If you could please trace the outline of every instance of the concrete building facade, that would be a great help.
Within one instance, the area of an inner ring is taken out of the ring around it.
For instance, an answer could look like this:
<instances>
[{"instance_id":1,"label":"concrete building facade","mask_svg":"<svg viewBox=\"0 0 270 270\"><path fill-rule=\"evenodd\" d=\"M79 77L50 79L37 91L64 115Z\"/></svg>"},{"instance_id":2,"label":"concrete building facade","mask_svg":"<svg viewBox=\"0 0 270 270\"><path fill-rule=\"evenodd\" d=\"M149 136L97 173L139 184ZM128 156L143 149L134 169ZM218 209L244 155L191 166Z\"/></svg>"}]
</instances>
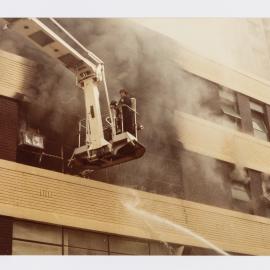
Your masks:
<instances>
[{"instance_id":1,"label":"concrete building facade","mask_svg":"<svg viewBox=\"0 0 270 270\"><path fill-rule=\"evenodd\" d=\"M134 93L137 98L142 122L147 125L140 137L147 150L145 156L138 160L94 173L87 179L72 175L66 165L73 145L62 143L51 133L40 126L41 133L46 134L45 148L43 153L27 153L18 146L18 135L20 128L20 120L25 112L25 102L23 95L26 89L31 87L37 67L35 62L3 51L0 55L0 66L3 75L0 80L0 116L1 138L0 147L1 195L0 200L1 228L1 254L81 254L192 255L216 254L209 246L190 235L165 223L148 221L144 215L127 207L137 202L136 208L156 215L183 226L200 235L228 253L235 254L270 255L270 232L268 195L270 146L270 84L267 71L269 62L268 33L268 20L220 19L212 20L204 19L202 24L196 19L172 21L164 19L165 25L171 25L167 31L156 27L164 21L136 20L149 35L161 36L163 43L167 41L178 49L170 61L172 70L177 70L180 80L172 78L172 83L179 85L176 92L166 88L155 97L155 88L135 89ZM177 42L182 42L183 46L162 35L175 39L172 25L178 25L184 34L179 34ZM163 69L157 78L152 78L151 83L160 83L173 73L163 74ZM240 40L249 44L241 51ZM147 82L146 76L139 74L140 80ZM74 130L77 121L74 115Z\"/></svg>"}]
</instances>

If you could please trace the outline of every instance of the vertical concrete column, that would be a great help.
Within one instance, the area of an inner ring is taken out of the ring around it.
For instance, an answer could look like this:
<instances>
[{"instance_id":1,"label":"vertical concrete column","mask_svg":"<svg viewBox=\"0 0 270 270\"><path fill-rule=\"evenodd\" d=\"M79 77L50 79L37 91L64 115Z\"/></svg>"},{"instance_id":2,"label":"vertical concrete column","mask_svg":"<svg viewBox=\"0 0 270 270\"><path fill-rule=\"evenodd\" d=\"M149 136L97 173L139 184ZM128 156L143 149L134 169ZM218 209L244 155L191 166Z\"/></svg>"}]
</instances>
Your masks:
<instances>
[{"instance_id":1,"label":"vertical concrete column","mask_svg":"<svg viewBox=\"0 0 270 270\"><path fill-rule=\"evenodd\" d=\"M237 101L240 117L241 115L241 127L242 131L251 134L253 134L253 127L252 122L251 111L248 97L240 93L237 93Z\"/></svg>"},{"instance_id":2,"label":"vertical concrete column","mask_svg":"<svg viewBox=\"0 0 270 270\"><path fill-rule=\"evenodd\" d=\"M253 170L249 169L250 182L251 200L251 206L255 215L265 216L265 208L264 204L261 199L262 193L262 177L261 173Z\"/></svg>"},{"instance_id":3,"label":"vertical concrete column","mask_svg":"<svg viewBox=\"0 0 270 270\"><path fill-rule=\"evenodd\" d=\"M11 255L12 253L12 236L13 226L13 222L12 218L7 217L3 216L0 216L0 255Z\"/></svg>"}]
</instances>

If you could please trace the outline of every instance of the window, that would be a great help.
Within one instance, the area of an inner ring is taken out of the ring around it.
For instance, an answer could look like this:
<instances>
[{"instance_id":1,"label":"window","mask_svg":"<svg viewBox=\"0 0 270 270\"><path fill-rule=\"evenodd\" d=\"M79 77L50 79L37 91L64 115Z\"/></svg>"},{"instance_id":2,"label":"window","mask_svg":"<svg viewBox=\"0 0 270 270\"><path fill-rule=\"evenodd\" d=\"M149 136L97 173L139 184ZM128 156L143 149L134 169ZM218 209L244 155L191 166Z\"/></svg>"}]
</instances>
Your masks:
<instances>
[{"instance_id":1,"label":"window","mask_svg":"<svg viewBox=\"0 0 270 270\"><path fill-rule=\"evenodd\" d=\"M149 255L149 246L147 242L145 242L135 239L125 237L115 236L109 236L110 255L111 254L131 255Z\"/></svg>"},{"instance_id":2,"label":"window","mask_svg":"<svg viewBox=\"0 0 270 270\"><path fill-rule=\"evenodd\" d=\"M232 206L233 209L239 211L249 213L251 213L251 204L250 206L251 195L249 181L250 183L250 178L246 169L242 167L238 166L234 166L230 174L231 184Z\"/></svg>"},{"instance_id":3,"label":"window","mask_svg":"<svg viewBox=\"0 0 270 270\"><path fill-rule=\"evenodd\" d=\"M62 236L61 227L44 224L31 222L27 221L15 221L13 224L13 238L23 240L41 242L54 244L61 245L62 241Z\"/></svg>"},{"instance_id":4,"label":"window","mask_svg":"<svg viewBox=\"0 0 270 270\"><path fill-rule=\"evenodd\" d=\"M252 123L254 132L254 136L256 137L267 141L268 139L268 131L266 125L264 112L264 108L263 104L258 103L254 101L250 101L250 106L252 119Z\"/></svg>"},{"instance_id":5,"label":"window","mask_svg":"<svg viewBox=\"0 0 270 270\"><path fill-rule=\"evenodd\" d=\"M232 184L231 188L232 200L232 208L233 210L247 213L252 214L251 202L250 189L249 185L241 183L238 183L233 181Z\"/></svg>"},{"instance_id":6,"label":"window","mask_svg":"<svg viewBox=\"0 0 270 270\"><path fill-rule=\"evenodd\" d=\"M270 179L269 175L265 174L263 174L262 189L263 195L262 193L263 197L262 197L265 202L269 204L270 202Z\"/></svg>"},{"instance_id":7,"label":"window","mask_svg":"<svg viewBox=\"0 0 270 270\"><path fill-rule=\"evenodd\" d=\"M65 245L64 254L67 255L108 255L108 252L104 251L96 250L86 249L80 248L66 247Z\"/></svg>"},{"instance_id":8,"label":"window","mask_svg":"<svg viewBox=\"0 0 270 270\"><path fill-rule=\"evenodd\" d=\"M99 233L91 232L82 230L68 229L64 229L64 254L67 255L104 255L108 254L108 239L107 235Z\"/></svg>"},{"instance_id":9,"label":"window","mask_svg":"<svg viewBox=\"0 0 270 270\"><path fill-rule=\"evenodd\" d=\"M232 184L232 195L233 199L239 200L242 201L248 202L250 201L250 197L248 189L244 184L237 182L234 181Z\"/></svg>"},{"instance_id":10,"label":"window","mask_svg":"<svg viewBox=\"0 0 270 270\"><path fill-rule=\"evenodd\" d=\"M180 245L155 241L150 241L143 239L134 238L123 236L111 235L97 232L68 228L64 228L60 226L51 225L21 220L14 220L13 225L12 250L12 255L110 255L182 255L184 247Z\"/></svg>"},{"instance_id":11,"label":"window","mask_svg":"<svg viewBox=\"0 0 270 270\"><path fill-rule=\"evenodd\" d=\"M150 242L150 255L182 255L184 248L184 246L180 246L178 245L165 243L161 242L157 242L153 241L154 242Z\"/></svg>"},{"instance_id":12,"label":"window","mask_svg":"<svg viewBox=\"0 0 270 270\"><path fill-rule=\"evenodd\" d=\"M223 87L219 90L220 106L221 110L224 116L225 121L224 125L225 123L227 126L238 130L240 128L241 120L240 113L239 115L236 99L235 93L231 90L227 88Z\"/></svg>"},{"instance_id":13,"label":"window","mask_svg":"<svg viewBox=\"0 0 270 270\"><path fill-rule=\"evenodd\" d=\"M15 221L13 224L13 230L12 253L14 255L62 255L62 234L61 227L25 221Z\"/></svg>"},{"instance_id":14,"label":"window","mask_svg":"<svg viewBox=\"0 0 270 270\"><path fill-rule=\"evenodd\" d=\"M12 254L15 255L61 255L62 253L62 246L44 244L32 242L25 241L19 240L13 240L12 243Z\"/></svg>"}]
</instances>

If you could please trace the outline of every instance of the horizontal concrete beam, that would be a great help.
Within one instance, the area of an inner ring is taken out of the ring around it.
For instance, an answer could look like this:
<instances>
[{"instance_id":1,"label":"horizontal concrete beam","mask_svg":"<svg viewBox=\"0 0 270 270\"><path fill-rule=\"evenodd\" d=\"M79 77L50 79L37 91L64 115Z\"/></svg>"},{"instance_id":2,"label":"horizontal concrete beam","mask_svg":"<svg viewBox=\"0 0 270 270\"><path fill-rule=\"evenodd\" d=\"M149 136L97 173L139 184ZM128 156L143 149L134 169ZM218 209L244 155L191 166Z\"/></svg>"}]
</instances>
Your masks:
<instances>
[{"instance_id":1,"label":"horizontal concrete beam","mask_svg":"<svg viewBox=\"0 0 270 270\"><path fill-rule=\"evenodd\" d=\"M216 83L253 98L267 104L270 104L270 81L261 78L253 74L251 74L235 69L231 68L199 55L184 48L179 45L179 54L175 56L175 61L185 70L196 75Z\"/></svg>"},{"instance_id":2,"label":"horizontal concrete beam","mask_svg":"<svg viewBox=\"0 0 270 270\"><path fill-rule=\"evenodd\" d=\"M270 143L241 132L239 132L221 125L200 118L192 115L176 111L174 121L175 125L178 130L178 138L182 143L185 149L218 159L233 163L269 174L270 172L269 162L270 158Z\"/></svg>"}]
</instances>

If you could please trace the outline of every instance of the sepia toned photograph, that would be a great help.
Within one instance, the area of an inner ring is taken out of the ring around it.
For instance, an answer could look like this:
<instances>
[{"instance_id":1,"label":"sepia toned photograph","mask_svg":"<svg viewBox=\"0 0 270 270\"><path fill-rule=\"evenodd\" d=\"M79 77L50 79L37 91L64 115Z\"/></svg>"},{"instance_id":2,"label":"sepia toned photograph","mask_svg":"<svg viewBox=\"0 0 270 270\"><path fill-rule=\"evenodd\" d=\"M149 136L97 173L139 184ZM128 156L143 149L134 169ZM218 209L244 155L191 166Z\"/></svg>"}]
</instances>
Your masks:
<instances>
[{"instance_id":1,"label":"sepia toned photograph","mask_svg":"<svg viewBox=\"0 0 270 270\"><path fill-rule=\"evenodd\" d=\"M75 255L208 256L261 256L270 254L270 18L125 18L1 17L0 22L0 255Z\"/></svg>"}]
</instances>

